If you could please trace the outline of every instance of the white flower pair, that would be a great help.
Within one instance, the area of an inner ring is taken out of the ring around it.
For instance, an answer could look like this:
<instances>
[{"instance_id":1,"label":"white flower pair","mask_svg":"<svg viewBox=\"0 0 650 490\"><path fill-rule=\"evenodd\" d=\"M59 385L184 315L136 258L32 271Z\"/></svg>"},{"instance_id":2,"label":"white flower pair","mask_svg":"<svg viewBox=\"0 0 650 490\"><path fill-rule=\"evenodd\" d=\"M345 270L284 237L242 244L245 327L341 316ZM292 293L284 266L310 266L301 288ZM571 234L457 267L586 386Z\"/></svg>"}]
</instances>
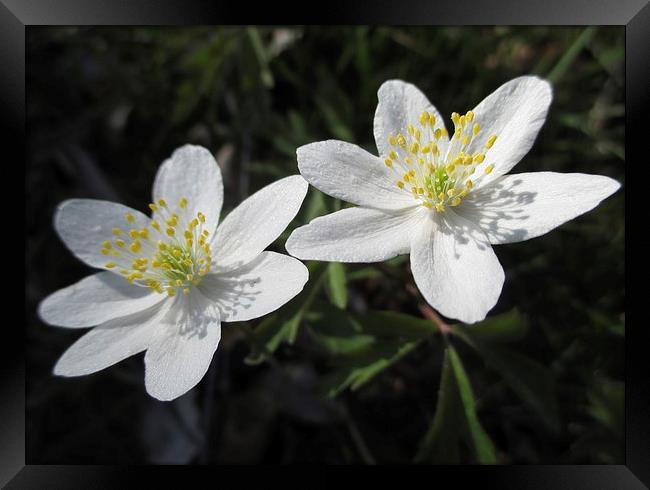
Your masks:
<instances>
[{"instance_id":1,"label":"white flower pair","mask_svg":"<svg viewBox=\"0 0 650 490\"><path fill-rule=\"evenodd\" d=\"M386 81L379 90L374 132L379 158L345 141L327 141L306 145L297 150L299 172L313 186L330 195L357 205L316 219L294 231L285 245L290 254L302 259L348 262L377 262L410 252L413 277L426 300L444 315L470 323L481 320L498 301L505 275L490 245L520 241L536 237L589 210L620 187L616 181L604 176L543 172L505 175L529 150L544 121L552 96L548 82L529 76L507 82L465 115L451 114L455 129L450 136L439 113L415 86L399 81ZM206 149L186 145L161 166L155 180L151 218L118 204L88 200L67 200L58 209L54 224L61 238L77 257L94 267L108 269L49 296L40 304L40 316L48 323L73 328L99 325L69 348L55 366L55 374L71 376L93 373L145 349L146 390L157 399L170 400L190 390L204 376L220 339L220 322L249 320L273 311L301 291L309 275L304 265L291 257L262 250L276 239L298 212L308 187L301 176L291 176L271 184L245 200L217 227L223 196L221 176L216 162Z\"/></svg>"}]
</instances>

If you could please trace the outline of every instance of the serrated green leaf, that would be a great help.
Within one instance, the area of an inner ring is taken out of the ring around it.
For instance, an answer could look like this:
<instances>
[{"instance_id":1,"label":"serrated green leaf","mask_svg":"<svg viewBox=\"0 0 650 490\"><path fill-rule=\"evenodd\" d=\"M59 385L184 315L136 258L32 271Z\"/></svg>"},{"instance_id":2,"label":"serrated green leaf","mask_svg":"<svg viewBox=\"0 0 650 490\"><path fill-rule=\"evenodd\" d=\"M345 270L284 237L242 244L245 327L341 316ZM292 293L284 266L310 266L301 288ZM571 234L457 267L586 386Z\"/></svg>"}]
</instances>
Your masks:
<instances>
[{"instance_id":1,"label":"serrated green leaf","mask_svg":"<svg viewBox=\"0 0 650 490\"><path fill-rule=\"evenodd\" d=\"M469 326L464 324L452 326L452 332L456 334L468 332L478 340L492 342L513 342L522 339L526 334L528 330L528 324L525 317L515 308L505 313L488 318L481 322Z\"/></svg>"},{"instance_id":2,"label":"serrated green leaf","mask_svg":"<svg viewBox=\"0 0 650 490\"><path fill-rule=\"evenodd\" d=\"M329 397L335 397L347 388L353 391L357 390L411 351L418 345L418 341L405 343L398 341L376 341L358 350L353 356L343 356L334 360L340 366L332 373L321 379L320 389Z\"/></svg>"},{"instance_id":3,"label":"serrated green leaf","mask_svg":"<svg viewBox=\"0 0 650 490\"><path fill-rule=\"evenodd\" d=\"M432 336L438 332L437 326L432 321L393 311L386 311L372 310L364 314L354 315L353 318L361 325L364 332L380 337L399 338L404 338L410 340L416 340Z\"/></svg>"},{"instance_id":4,"label":"serrated green leaf","mask_svg":"<svg viewBox=\"0 0 650 490\"><path fill-rule=\"evenodd\" d=\"M346 283L346 276L343 264L337 262L333 262L328 264L327 279L327 290L333 304L339 308L345 309L348 299Z\"/></svg>"},{"instance_id":5,"label":"serrated green leaf","mask_svg":"<svg viewBox=\"0 0 650 490\"><path fill-rule=\"evenodd\" d=\"M496 464L495 448L491 440L481 425L476 412L475 400L468 377L459 356L451 345L448 345L447 350L448 351L450 364L456 381L469 436L471 444L479 462L482 464Z\"/></svg>"}]
</instances>

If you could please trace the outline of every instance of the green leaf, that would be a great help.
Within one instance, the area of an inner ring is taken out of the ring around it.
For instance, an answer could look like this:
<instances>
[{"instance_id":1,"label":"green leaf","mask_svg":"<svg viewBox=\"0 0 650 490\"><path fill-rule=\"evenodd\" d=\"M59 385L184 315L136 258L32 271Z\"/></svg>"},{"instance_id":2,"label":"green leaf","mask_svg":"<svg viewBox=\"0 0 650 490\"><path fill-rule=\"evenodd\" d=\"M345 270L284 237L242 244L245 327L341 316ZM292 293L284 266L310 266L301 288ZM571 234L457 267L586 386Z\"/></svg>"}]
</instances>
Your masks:
<instances>
[{"instance_id":1,"label":"green leaf","mask_svg":"<svg viewBox=\"0 0 650 490\"><path fill-rule=\"evenodd\" d=\"M260 363L269 358L282 342L294 343L298 329L303 318L321 287L325 276L326 264L322 262L313 262L308 265L310 275L310 279L302 292L291 301L282 307L274 314L264 319L251 334L252 353L246 358L245 363L252 365Z\"/></svg>"},{"instance_id":2,"label":"green leaf","mask_svg":"<svg viewBox=\"0 0 650 490\"><path fill-rule=\"evenodd\" d=\"M337 262L333 262L328 265L327 277L328 275L327 290L331 300L334 305L342 309L345 309L348 299L346 283L346 276L343 264Z\"/></svg>"},{"instance_id":3,"label":"green leaf","mask_svg":"<svg viewBox=\"0 0 650 490\"><path fill-rule=\"evenodd\" d=\"M528 330L528 324L525 318L516 308L502 314L493 316L479 323L474 324L470 326L464 325L455 325L451 327L453 334L461 334L465 332L471 333L472 337L478 340L493 342L512 342L520 340L525 336Z\"/></svg>"},{"instance_id":4,"label":"green leaf","mask_svg":"<svg viewBox=\"0 0 650 490\"><path fill-rule=\"evenodd\" d=\"M306 322L310 324L310 331L317 341L334 355L362 355L361 349L366 347L370 344L387 340L401 343L423 339L431 336L437 332L436 326L432 322L405 314L388 311L370 311L364 314L351 314L323 302L315 302L309 312L305 317Z\"/></svg>"},{"instance_id":5,"label":"green leaf","mask_svg":"<svg viewBox=\"0 0 650 490\"><path fill-rule=\"evenodd\" d=\"M416 340L428 337L438 332L437 326L432 321L412 316L407 314L390 311L372 310L362 315L354 315L354 319L361 325L364 332L380 337L404 338L408 340Z\"/></svg>"},{"instance_id":6,"label":"green leaf","mask_svg":"<svg viewBox=\"0 0 650 490\"><path fill-rule=\"evenodd\" d=\"M435 413L429 428L419 447L415 460L416 463L432 462L438 464L459 464L459 445L460 427L463 422L461 416L461 403L457 386L449 358L449 351L445 350L443 361L441 377Z\"/></svg>"},{"instance_id":7,"label":"green leaf","mask_svg":"<svg viewBox=\"0 0 650 490\"><path fill-rule=\"evenodd\" d=\"M410 352L418 345L418 341L407 343L399 341L375 341L371 344L357 350L353 356L342 356L334 361L340 364L339 369L321 379L320 389L329 397L335 397L349 387L353 392L363 386L380 373Z\"/></svg>"},{"instance_id":8,"label":"green leaf","mask_svg":"<svg viewBox=\"0 0 650 490\"><path fill-rule=\"evenodd\" d=\"M502 346L489 343L475 336L471 328L467 328L464 330L456 329L455 334L478 352L487 365L499 373L510 387L520 398L526 404L537 413L549 429L557 433L560 428L554 379L550 369L531 359Z\"/></svg>"},{"instance_id":9,"label":"green leaf","mask_svg":"<svg viewBox=\"0 0 650 490\"><path fill-rule=\"evenodd\" d=\"M495 464L496 460L495 449L491 440L481 425L476 412L475 401L469 380L459 357L452 346L448 345L447 349L452 370L457 384L458 390L462 404L462 409L473 448L478 460L482 464Z\"/></svg>"}]
</instances>

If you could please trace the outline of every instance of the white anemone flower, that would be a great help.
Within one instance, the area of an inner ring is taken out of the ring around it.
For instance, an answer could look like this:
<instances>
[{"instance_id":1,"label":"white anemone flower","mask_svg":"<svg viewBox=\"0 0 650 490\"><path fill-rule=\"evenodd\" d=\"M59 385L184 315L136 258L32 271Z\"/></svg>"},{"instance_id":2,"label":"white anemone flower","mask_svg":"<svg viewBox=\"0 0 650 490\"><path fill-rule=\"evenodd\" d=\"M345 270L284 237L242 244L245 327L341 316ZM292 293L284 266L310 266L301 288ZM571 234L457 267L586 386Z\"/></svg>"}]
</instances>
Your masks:
<instances>
[{"instance_id":1,"label":"white anemone flower","mask_svg":"<svg viewBox=\"0 0 650 490\"><path fill-rule=\"evenodd\" d=\"M357 205L316 219L294 231L285 245L289 253L298 258L328 261L369 263L386 260L401 254L410 254L410 263L415 282L428 303L446 316L470 323L482 320L498 300L504 281L504 273L491 245L517 242L536 237L591 209L619 188L619 184L609 177L576 173L535 172L506 175L530 149L545 119L552 97L551 84L534 76L524 76L507 82L464 115L452 113L454 129L449 136L439 112L414 85L398 80L387 81L380 88L374 122L374 134L379 157L347 142L329 140L306 145L297 150L299 171L309 183L329 195Z\"/></svg>"},{"instance_id":2,"label":"white anemone flower","mask_svg":"<svg viewBox=\"0 0 650 490\"><path fill-rule=\"evenodd\" d=\"M296 215L306 194L308 185L300 175L287 177L270 184L244 200L217 226L223 201L222 177L216 161L205 148L188 145L178 149L158 169L153 188L152 217L117 203L86 199L72 199L59 204L54 221L57 232L73 254L90 266L105 269L49 296L39 304L39 315L46 323L71 328L95 327L70 347L57 362L53 373L63 376L79 376L96 372L145 350L145 386L149 394L160 400L171 400L187 392L201 380L208 368L221 337L221 322L247 321L274 311L301 291L308 278L308 269L294 257L263 250L278 237Z\"/></svg>"}]
</instances>

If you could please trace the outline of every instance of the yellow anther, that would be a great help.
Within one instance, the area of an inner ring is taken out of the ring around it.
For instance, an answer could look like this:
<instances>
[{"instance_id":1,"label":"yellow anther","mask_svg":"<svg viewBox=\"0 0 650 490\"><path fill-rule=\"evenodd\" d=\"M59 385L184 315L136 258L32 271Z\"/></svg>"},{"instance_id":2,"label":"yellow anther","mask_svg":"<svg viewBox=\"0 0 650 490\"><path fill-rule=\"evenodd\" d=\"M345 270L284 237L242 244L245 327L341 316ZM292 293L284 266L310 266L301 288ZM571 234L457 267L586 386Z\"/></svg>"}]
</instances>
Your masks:
<instances>
[{"instance_id":1,"label":"yellow anther","mask_svg":"<svg viewBox=\"0 0 650 490\"><path fill-rule=\"evenodd\" d=\"M448 130L447 132L446 128L441 128L441 136L446 136L444 137L448 136Z\"/></svg>"},{"instance_id":2,"label":"yellow anther","mask_svg":"<svg viewBox=\"0 0 650 490\"><path fill-rule=\"evenodd\" d=\"M155 212L159 209L158 208L155 203L151 203L148 205L151 210Z\"/></svg>"},{"instance_id":3,"label":"yellow anther","mask_svg":"<svg viewBox=\"0 0 650 490\"><path fill-rule=\"evenodd\" d=\"M415 177L416 173L415 170L411 169L412 170L409 170L408 174L411 178Z\"/></svg>"},{"instance_id":4,"label":"yellow anther","mask_svg":"<svg viewBox=\"0 0 650 490\"><path fill-rule=\"evenodd\" d=\"M447 191L447 194L449 197L453 197L455 193L455 189L453 187L451 188Z\"/></svg>"},{"instance_id":5,"label":"yellow anther","mask_svg":"<svg viewBox=\"0 0 650 490\"><path fill-rule=\"evenodd\" d=\"M407 126L407 130L410 135L413 135L414 133L414 129L413 125L409 123Z\"/></svg>"},{"instance_id":6,"label":"yellow anther","mask_svg":"<svg viewBox=\"0 0 650 490\"><path fill-rule=\"evenodd\" d=\"M453 112L452 111L451 118L455 125L458 123L460 116L457 112Z\"/></svg>"},{"instance_id":7,"label":"yellow anther","mask_svg":"<svg viewBox=\"0 0 650 490\"><path fill-rule=\"evenodd\" d=\"M475 136L479 133L480 129L480 124L478 123L474 123L472 130L473 135Z\"/></svg>"},{"instance_id":8,"label":"yellow anther","mask_svg":"<svg viewBox=\"0 0 650 490\"><path fill-rule=\"evenodd\" d=\"M388 159L385 159L385 165L390 168L391 166L392 168L392 160L390 158L386 158Z\"/></svg>"},{"instance_id":9,"label":"yellow anther","mask_svg":"<svg viewBox=\"0 0 650 490\"><path fill-rule=\"evenodd\" d=\"M493 135L489 137L485 145L486 148L491 148L495 142L497 138L497 135Z\"/></svg>"},{"instance_id":10,"label":"yellow anther","mask_svg":"<svg viewBox=\"0 0 650 490\"><path fill-rule=\"evenodd\" d=\"M187 199L183 197L179 201L179 206L181 209L185 209L187 205L188 201Z\"/></svg>"},{"instance_id":11,"label":"yellow anther","mask_svg":"<svg viewBox=\"0 0 650 490\"><path fill-rule=\"evenodd\" d=\"M464 146L468 145L470 140L469 136L465 135L462 142Z\"/></svg>"},{"instance_id":12,"label":"yellow anther","mask_svg":"<svg viewBox=\"0 0 650 490\"><path fill-rule=\"evenodd\" d=\"M191 239L193 238L193 234L189 231L185 231L184 233L184 237L187 239Z\"/></svg>"},{"instance_id":13,"label":"yellow anther","mask_svg":"<svg viewBox=\"0 0 650 490\"><path fill-rule=\"evenodd\" d=\"M138 230L134 229L130 229L132 230L129 230L128 234L130 238L135 239L139 237L139 233Z\"/></svg>"},{"instance_id":14,"label":"yellow anther","mask_svg":"<svg viewBox=\"0 0 650 490\"><path fill-rule=\"evenodd\" d=\"M464 128L466 123L466 119L465 116L460 116L458 121L460 126L463 128Z\"/></svg>"},{"instance_id":15,"label":"yellow anther","mask_svg":"<svg viewBox=\"0 0 650 490\"><path fill-rule=\"evenodd\" d=\"M167 293L169 297L171 297L175 296L176 293L174 288L170 287L167 288Z\"/></svg>"},{"instance_id":16,"label":"yellow anther","mask_svg":"<svg viewBox=\"0 0 650 490\"><path fill-rule=\"evenodd\" d=\"M100 253L104 255L109 255L110 251L107 249L102 249L101 248Z\"/></svg>"},{"instance_id":17,"label":"yellow anther","mask_svg":"<svg viewBox=\"0 0 650 490\"><path fill-rule=\"evenodd\" d=\"M426 126L429 120L429 114L426 112L422 112L420 116L419 117L419 121L422 126Z\"/></svg>"},{"instance_id":18,"label":"yellow anther","mask_svg":"<svg viewBox=\"0 0 650 490\"><path fill-rule=\"evenodd\" d=\"M468 179L465 184L466 188L468 189L472 189L473 187L473 183L471 179Z\"/></svg>"},{"instance_id":19,"label":"yellow anther","mask_svg":"<svg viewBox=\"0 0 650 490\"><path fill-rule=\"evenodd\" d=\"M167 250L168 247L167 244L159 240L158 245L159 250L163 251Z\"/></svg>"},{"instance_id":20,"label":"yellow anther","mask_svg":"<svg viewBox=\"0 0 650 490\"><path fill-rule=\"evenodd\" d=\"M123 248L125 246L125 242L124 241L120 239L116 239L115 241L115 245L118 247Z\"/></svg>"},{"instance_id":21,"label":"yellow anther","mask_svg":"<svg viewBox=\"0 0 650 490\"><path fill-rule=\"evenodd\" d=\"M454 134L454 138L456 139L460 139L461 133L461 129L459 128L455 130Z\"/></svg>"},{"instance_id":22,"label":"yellow anther","mask_svg":"<svg viewBox=\"0 0 650 490\"><path fill-rule=\"evenodd\" d=\"M415 132L415 139L419 142L421 138L421 131L418 129L416 129Z\"/></svg>"},{"instance_id":23,"label":"yellow anther","mask_svg":"<svg viewBox=\"0 0 650 490\"><path fill-rule=\"evenodd\" d=\"M431 127L434 127L436 122L436 118L434 114L429 114L429 123Z\"/></svg>"},{"instance_id":24,"label":"yellow anther","mask_svg":"<svg viewBox=\"0 0 650 490\"><path fill-rule=\"evenodd\" d=\"M444 200L445 196L444 192L440 192L438 195L438 200L440 201Z\"/></svg>"},{"instance_id":25,"label":"yellow anther","mask_svg":"<svg viewBox=\"0 0 650 490\"><path fill-rule=\"evenodd\" d=\"M474 156L474 161L477 163L481 163L484 161L485 157L485 155L481 153Z\"/></svg>"},{"instance_id":26,"label":"yellow anther","mask_svg":"<svg viewBox=\"0 0 650 490\"><path fill-rule=\"evenodd\" d=\"M197 215L200 222L203 223L205 222L205 215L204 215L200 212L198 212Z\"/></svg>"},{"instance_id":27,"label":"yellow anther","mask_svg":"<svg viewBox=\"0 0 650 490\"><path fill-rule=\"evenodd\" d=\"M389 143L391 146L395 146L396 144L396 140L394 136L392 135L390 135L389 138Z\"/></svg>"},{"instance_id":28,"label":"yellow anther","mask_svg":"<svg viewBox=\"0 0 650 490\"><path fill-rule=\"evenodd\" d=\"M175 235L175 229L170 227L166 229L166 231L167 235L171 237Z\"/></svg>"},{"instance_id":29,"label":"yellow anther","mask_svg":"<svg viewBox=\"0 0 650 490\"><path fill-rule=\"evenodd\" d=\"M395 160L399 159L395 151L391 150L389 154L390 159Z\"/></svg>"},{"instance_id":30,"label":"yellow anther","mask_svg":"<svg viewBox=\"0 0 650 490\"><path fill-rule=\"evenodd\" d=\"M183 294L188 295L190 293L190 289L189 288L185 288L181 291L183 291Z\"/></svg>"},{"instance_id":31,"label":"yellow anther","mask_svg":"<svg viewBox=\"0 0 650 490\"><path fill-rule=\"evenodd\" d=\"M198 220L195 218L194 220L193 218L189 224L190 229L191 228L195 228L194 227L198 226Z\"/></svg>"},{"instance_id":32,"label":"yellow anther","mask_svg":"<svg viewBox=\"0 0 650 490\"><path fill-rule=\"evenodd\" d=\"M140 229L139 236L144 239L148 239L149 235L149 232L147 228Z\"/></svg>"},{"instance_id":33,"label":"yellow anther","mask_svg":"<svg viewBox=\"0 0 650 490\"><path fill-rule=\"evenodd\" d=\"M417 189L417 193L421 195L424 194L424 189L420 187L420 188Z\"/></svg>"},{"instance_id":34,"label":"yellow anther","mask_svg":"<svg viewBox=\"0 0 650 490\"><path fill-rule=\"evenodd\" d=\"M406 146L406 141L403 135L400 132L397 137L397 143L398 143L400 147L405 148Z\"/></svg>"},{"instance_id":35,"label":"yellow anther","mask_svg":"<svg viewBox=\"0 0 650 490\"><path fill-rule=\"evenodd\" d=\"M424 206L430 209L432 208L432 204L430 202L426 201L425 201L421 204Z\"/></svg>"},{"instance_id":36,"label":"yellow anther","mask_svg":"<svg viewBox=\"0 0 650 490\"><path fill-rule=\"evenodd\" d=\"M112 245L110 241L106 240L102 242L102 245L107 249L111 249L112 247Z\"/></svg>"},{"instance_id":37,"label":"yellow anther","mask_svg":"<svg viewBox=\"0 0 650 490\"><path fill-rule=\"evenodd\" d=\"M446 166L445 169L447 173L447 174L451 174L455 169L455 165L454 164L450 164Z\"/></svg>"},{"instance_id":38,"label":"yellow anther","mask_svg":"<svg viewBox=\"0 0 650 490\"><path fill-rule=\"evenodd\" d=\"M114 262L109 262L105 264L105 267L109 269L111 269L115 267L116 267L116 263Z\"/></svg>"},{"instance_id":39,"label":"yellow anther","mask_svg":"<svg viewBox=\"0 0 650 490\"><path fill-rule=\"evenodd\" d=\"M140 242L137 240L130 244L129 249L131 252L136 253L140 250L141 246Z\"/></svg>"},{"instance_id":40,"label":"yellow anther","mask_svg":"<svg viewBox=\"0 0 650 490\"><path fill-rule=\"evenodd\" d=\"M186 278L188 281L192 281L193 279L193 274L188 274L187 273Z\"/></svg>"},{"instance_id":41,"label":"yellow anther","mask_svg":"<svg viewBox=\"0 0 650 490\"><path fill-rule=\"evenodd\" d=\"M424 154L426 154L430 152L430 146L428 145L424 146L422 146L421 151Z\"/></svg>"},{"instance_id":42,"label":"yellow anther","mask_svg":"<svg viewBox=\"0 0 650 490\"><path fill-rule=\"evenodd\" d=\"M445 208L443 203L436 203L435 206L436 211L439 212L444 212Z\"/></svg>"},{"instance_id":43,"label":"yellow anther","mask_svg":"<svg viewBox=\"0 0 650 490\"><path fill-rule=\"evenodd\" d=\"M125 216L125 220L130 223L133 223L135 221L135 217L130 213L127 213Z\"/></svg>"},{"instance_id":44,"label":"yellow anther","mask_svg":"<svg viewBox=\"0 0 650 490\"><path fill-rule=\"evenodd\" d=\"M451 200L451 206L453 207L457 206L461 203L461 199L460 197L456 197Z\"/></svg>"},{"instance_id":45,"label":"yellow anther","mask_svg":"<svg viewBox=\"0 0 650 490\"><path fill-rule=\"evenodd\" d=\"M484 172L486 175L491 173L494 168L494 166L492 163L485 168Z\"/></svg>"},{"instance_id":46,"label":"yellow anther","mask_svg":"<svg viewBox=\"0 0 650 490\"><path fill-rule=\"evenodd\" d=\"M437 128L434 132L434 136L436 140L440 139L440 138L442 134L442 130L439 128Z\"/></svg>"},{"instance_id":47,"label":"yellow anther","mask_svg":"<svg viewBox=\"0 0 650 490\"><path fill-rule=\"evenodd\" d=\"M471 167L468 172L469 175L473 175L474 174L476 169L475 167Z\"/></svg>"},{"instance_id":48,"label":"yellow anther","mask_svg":"<svg viewBox=\"0 0 650 490\"><path fill-rule=\"evenodd\" d=\"M157 202L157 203L160 207L167 208L167 205L164 199L159 199Z\"/></svg>"},{"instance_id":49,"label":"yellow anther","mask_svg":"<svg viewBox=\"0 0 650 490\"><path fill-rule=\"evenodd\" d=\"M202 234L207 237L208 235L209 237L209 232L208 230L204 230L203 229Z\"/></svg>"},{"instance_id":50,"label":"yellow anther","mask_svg":"<svg viewBox=\"0 0 650 490\"><path fill-rule=\"evenodd\" d=\"M472 122L474 118L474 114L471 110L467 112L465 116L467 121L471 123Z\"/></svg>"},{"instance_id":51,"label":"yellow anther","mask_svg":"<svg viewBox=\"0 0 650 490\"><path fill-rule=\"evenodd\" d=\"M152 227L158 231L160 231L160 226L157 221L152 221L151 224Z\"/></svg>"},{"instance_id":52,"label":"yellow anther","mask_svg":"<svg viewBox=\"0 0 650 490\"><path fill-rule=\"evenodd\" d=\"M396 184L398 188L403 189L404 189L404 182L400 181L399 180Z\"/></svg>"},{"instance_id":53,"label":"yellow anther","mask_svg":"<svg viewBox=\"0 0 650 490\"><path fill-rule=\"evenodd\" d=\"M121 229L119 228L112 228L112 234L118 236L122 234L123 233Z\"/></svg>"},{"instance_id":54,"label":"yellow anther","mask_svg":"<svg viewBox=\"0 0 650 490\"><path fill-rule=\"evenodd\" d=\"M463 163L466 165L468 165L472 163L473 159L471 156L465 156L463 159Z\"/></svg>"}]
</instances>

